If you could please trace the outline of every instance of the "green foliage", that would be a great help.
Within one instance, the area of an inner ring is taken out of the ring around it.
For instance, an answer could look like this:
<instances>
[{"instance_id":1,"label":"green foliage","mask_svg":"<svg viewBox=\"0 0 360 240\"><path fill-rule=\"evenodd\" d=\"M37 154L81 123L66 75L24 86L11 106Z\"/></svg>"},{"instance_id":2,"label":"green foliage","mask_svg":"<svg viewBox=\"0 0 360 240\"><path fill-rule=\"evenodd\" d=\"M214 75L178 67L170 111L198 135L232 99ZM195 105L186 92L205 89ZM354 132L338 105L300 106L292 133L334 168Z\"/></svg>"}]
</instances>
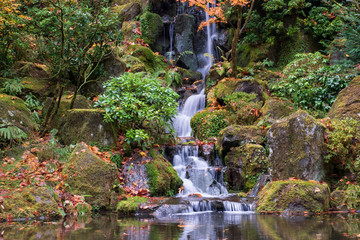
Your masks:
<instances>
[{"instance_id":1,"label":"green foliage","mask_svg":"<svg viewBox=\"0 0 360 240\"><path fill-rule=\"evenodd\" d=\"M197 138L202 141L207 139L211 137L218 137L220 131L228 126L229 126L229 121L226 119L229 117L230 113L224 109L216 110L209 109L205 109L200 112L196 113L191 120L191 126L193 131L193 135Z\"/></svg>"},{"instance_id":2,"label":"green foliage","mask_svg":"<svg viewBox=\"0 0 360 240\"><path fill-rule=\"evenodd\" d=\"M110 160L114 163L116 164L117 168L121 168L122 164L123 156L120 154L111 154Z\"/></svg>"},{"instance_id":3,"label":"green foliage","mask_svg":"<svg viewBox=\"0 0 360 240\"><path fill-rule=\"evenodd\" d=\"M317 52L316 53L302 54L296 55L296 59L288 64L284 69L282 73L282 77L280 81L271 86L272 93L277 96L287 98L293 101L298 106L307 109L326 112L330 109L339 92L348 85L354 74L349 72L340 65L328 65L329 59Z\"/></svg>"},{"instance_id":4,"label":"green foliage","mask_svg":"<svg viewBox=\"0 0 360 240\"><path fill-rule=\"evenodd\" d=\"M170 88L162 86L159 79L144 75L143 73L126 73L118 78L114 78L103 84L106 89L104 94L100 96L96 104L105 110L105 117L106 121L117 121L126 132L126 136L129 143L145 147L144 143L149 139L149 141L154 141L168 130L172 129L171 120L177 113L177 101L178 95Z\"/></svg>"},{"instance_id":5,"label":"green foliage","mask_svg":"<svg viewBox=\"0 0 360 240\"><path fill-rule=\"evenodd\" d=\"M16 78L12 79L5 79L5 81L3 83L3 92L4 92L10 95L15 96L20 95L22 92L23 88L23 84L21 79L19 78Z\"/></svg>"},{"instance_id":6,"label":"green foliage","mask_svg":"<svg viewBox=\"0 0 360 240\"><path fill-rule=\"evenodd\" d=\"M250 94L243 92L235 92L227 96L223 99L226 105L231 112L235 114L234 117L236 119L231 119L231 121L234 121L239 124L251 124L257 120L260 116L260 108L262 107L262 103L258 101L255 101L256 97L255 93Z\"/></svg>"},{"instance_id":7,"label":"green foliage","mask_svg":"<svg viewBox=\"0 0 360 240\"><path fill-rule=\"evenodd\" d=\"M161 32L163 28L163 22L161 17L157 14L146 11L140 18L142 37L146 43L150 44L151 45L155 43L156 39Z\"/></svg>"},{"instance_id":8,"label":"green foliage","mask_svg":"<svg viewBox=\"0 0 360 240\"><path fill-rule=\"evenodd\" d=\"M0 124L0 142L7 141L20 141L25 139L28 137L26 133L23 130L18 127L14 125L6 124Z\"/></svg>"},{"instance_id":9,"label":"green foliage","mask_svg":"<svg viewBox=\"0 0 360 240\"><path fill-rule=\"evenodd\" d=\"M334 120L327 124L329 130L327 133L327 154L325 157L326 161L336 165L345 170L359 177L360 167L360 137L359 122L354 119L345 119L343 120Z\"/></svg>"},{"instance_id":10,"label":"green foliage","mask_svg":"<svg viewBox=\"0 0 360 240\"><path fill-rule=\"evenodd\" d=\"M40 147L39 146L40 150L37 154L39 161L44 161L52 159L60 160L58 161L62 162L66 162L72 151L75 147L75 145L72 145L64 147L59 144L59 141L56 136L57 131L58 130L54 129L50 132L50 137L48 141Z\"/></svg>"},{"instance_id":11,"label":"green foliage","mask_svg":"<svg viewBox=\"0 0 360 240\"><path fill-rule=\"evenodd\" d=\"M30 93L25 96L25 103L28 109L31 111L39 110L40 104L40 103L36 96L35 96L31 93Z\"/></svg>"}]
</instances>

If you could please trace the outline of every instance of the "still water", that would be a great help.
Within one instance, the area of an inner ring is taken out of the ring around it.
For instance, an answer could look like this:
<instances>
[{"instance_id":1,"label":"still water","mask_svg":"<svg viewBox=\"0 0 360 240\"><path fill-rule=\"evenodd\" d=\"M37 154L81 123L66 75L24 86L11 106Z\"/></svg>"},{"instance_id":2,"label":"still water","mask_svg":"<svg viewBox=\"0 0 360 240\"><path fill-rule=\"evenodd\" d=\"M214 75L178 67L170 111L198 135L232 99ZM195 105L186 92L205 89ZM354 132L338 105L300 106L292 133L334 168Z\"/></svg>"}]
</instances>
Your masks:
<instances>
[{"instance_id":1,"label":"still water","mask_svg":"<svg viewBox=\"0 0 360 240\"><path fill-rule=\"evenodd\" d=\"M162 239L192 239L196 240L209 239L247 239L251 240L262 239L286 240L341 239L360 239L360 215L350 215L346 214L306 217L291 217L271 216L252 214L205 213L190 215L179 215L167 218L159 219L148 217L134 217L120 218L112 214L84 218L72 219L68 219L56 222L30 222L0 223L0 239L65 239L80 240L103 239L127 239L131 240Z\"/></svg>"}]
</instances>

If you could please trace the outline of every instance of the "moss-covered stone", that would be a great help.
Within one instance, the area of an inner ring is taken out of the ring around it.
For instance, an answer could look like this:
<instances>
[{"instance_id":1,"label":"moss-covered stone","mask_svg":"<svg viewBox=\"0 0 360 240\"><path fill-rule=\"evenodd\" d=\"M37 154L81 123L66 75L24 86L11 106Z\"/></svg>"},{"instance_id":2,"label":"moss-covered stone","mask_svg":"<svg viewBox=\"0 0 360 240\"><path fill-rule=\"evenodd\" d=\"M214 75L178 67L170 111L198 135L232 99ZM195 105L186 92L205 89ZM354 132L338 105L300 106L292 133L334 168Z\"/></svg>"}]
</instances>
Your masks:
<instances>
[{"instance_id":1,"label":"moss-covered stone","mask_svg":"<svg viewBox=\"0 0 360 240\"><path fill-rule=\"evenodd\" d=\"M140 35L136 33L135 29L139 28L140 26L140 22L138 21L125 21L127 22L123 22L122 27L122 33L125 40L135 42L136 39L140 37Z\"/></svg>"},{"instance_id":2,"label":"moss-covered stone","mask_svg":"<svg viewBox=\"0 0 360 240\"><path fill-rule=\"evenodd\" d=\"M225 157L232 147L237 147L243 145L247 143L259 144L263 144L266 135L266 131L262 127L258 126L246 126L232 125L220 131L220 135L216 143L216 147L217 151L221 154L221 156Z\"/></svg>"},{"instance_id":3,"label":"moss-covered stone","mask_svg":"<svg viewBox=\"0 0 360 240\"><path fill-rule=\"evenodd\" d=\"M171 164L161 155L157 154L155 158L151 161L146 164L147 173L149 178L149 182L148 182L150 190L150 194L153 196L172 196L176 194L178 190L182 185L182 181L179 177L176 171Z\"/></svg>"},{"instance_id":4,"label":"moss-covered stone","mask_svg":"<svg viewBox=\"0 0 360 240\"><path fill-rule=\"evenodd\" d=\"M72 97L72 95L64 95L62 98L58 111L53 120L50 124L50 127L47 129L59 129L61 126L62 121L65 116L66 116L67 112L70 108ZM87 98L81 95L77 95L77 97L74 104L74 109L88 109L91 107L90 102ZM54 106L52 109L51 106L52 98L47 98L45 102L43 104L43 109L42 114L44 118L49 110L54 110Z\"/></svg>"},{"instance_id":5,"label":"moss-covered stone","mask_svg":"<svg viewBox=\"0 0 360 240\"><path fill-rule=\"evenodd\" d=\"M268 160L265 149L263 146L256 144L245 144L245 145L238 147L233 148L225 157L226 172L226 176L227 186L229 190L239 191L240 190L247 192L254 186L258 177L260 173L267 171L268 164Z\"/></svg>"},{"instance_id":6,"label":"moss-covered stone","mask_svg":"<svg viewBox=\"0 0 360 240\"><path fill-rule=\"evenodd\" d=\"M24 101L20 98L4 94L0 94L0 113L1 111L0 120L0 124L13 125L17 126L27 134L32 133L36 128L36 124L32 121L30 113L26 106Z\"/></svg>"},{"instance_id":7,"label":"moss-covered stone","mask_svg":"<svg viewBox=\"0 0 360 240\"><path fill-rule=\"evenodd\" d=\"M94 206L107 209L111 208L110 204L111 202L111 192L114 182L117 178L117 168L115 164L106 162L91 152L87 146L80 142L74 150L66 163L63 171L64 175L67 175L66 183L69 185L72 192L77 195L84 195L86 202Z\"/></svg>"},{"instance_id":8,"label":"moss-covered stone","mask_svg":"<svg viewBox=\"0 0 360 240\"><path fill-rule=\"evenodd\" d=\"M333 208L337 209L341 209L346 208L347 198L348 198L347 193L345 190L335 190L331 193L330 198L331 196L330 206Z\"/></svg>"},{"instance_id":9,"label":"moss-covered stone","mask_svg":"<svg viewBox=\"0 0 360 240\"><path fill-rule=\"evenodd\" d=\"M51 76L51 71L47 65L30 62L19 61L14 64L13 68L15 72L19 75L26 77L28 77L38 79L49 79Z\"/></svg>"},{"instance_id":10,"label":"moss-covered stone","mask_svg":"<svg viewBox=\"0 0 360 240\"><path fill-rule=\"evenodd\" d=\"M237 64L238 66L243 67L251 66L255 63L261 61L267 57L269 53L270 48L269 48L268 44L264 46L253 46L250 44L239 44L237 48L237 55L238 53Z\"/></svg>"},{"instance_id":11,"label":"moss-covered stone","mask_svg":"<svg viewBox=\"0 0 360 240\"><path fill-rule=\"evenodd\" d=\"M143 197L135 196L136 197L132 197L128 198L125 200L118 202L116 209L118 212L119 213L123 215L127 215L135 213L139 206L142 204L147 202L147 198Z\"/></svg>"},{"instance_id":12,"label":"moss-covered stone","mask_svg":"<svg viewBox=\"0 0 360 240\"><path fill-rule=\"evenodd\" d=\"M115 145L117 138L117 133L116 128L113 123L108 123L104 122L104 111L97 109L74 109L72 110L68 110L65 116L62 120L62 123L58 133L60 140L66 145L74 144L80 141L95 143L99 144L103 146L111 146Z\"/></svg>"},{"instance_id":13,"label":"moss-covered stone","mask_svg":"<svg viewBox=\"0 0 360 240\"><path fill-rule=\"evenodd\" d=\"M193 132L194 137L198 138L199 140L203 141L211 137L218 137L220 130L221 130L228 126L229 124L228 120L226 119L230 114L228 111L220 109L221 110L215 110L207 108L200 112L196 113L191 120L191 125Z\"/></svg>"},{"instance_id":14,"label":"moss-covered stone","mask_svg":"<svg viewBox=\"0 0 360 240\"><path fill-rule=\"evenodd\" d=\"M270 153L269 158L272 171L271 174L274 179L287 179L290 177L295 177L306 180L321 180L324 176L324 165L323 152L325 147L324 142L325 127L318 121L305 112L300 110L288 117L273 124L269 130L267 136L267 141L269 145L269 149Z\"/></svg>"},{"instance_id":15,"label":"moss-covered stone","mask_svg":"<svg viewBox=\"0 0 360 240\"><path fill-rule=\"evenodd\" d=\"M41 99L42 98L54 95L55 93L55 87L56 83L48 79L44 79L28 77L24 77L22 80L23 86L23 92L27 94L30 93L34 94L37 97Z\"/></svg>"},{"instance_id":16,"label":"moss-covered stone","mask_svg":"<svg viewBox=\"0 0 360 240\"><path fill-rule=\"evenodd\" d=\"M146 67L144 63L138 58L131 56L127 56L123 58L123 59L129 69L131 69L131 72L137 73L138 72L144 72L146 71Z\"/></svg>"},{"instance_id":17,"label":"moss-covered stone","mask_svg":"<svg viewBox=\"0 0 360 240\"><path fill-rule=\"evenodd\" d=\"M35 188L26 188L14 191L9 194L5 197L1 196L2 201L0 209L0 221L8 218L12 219L27 218L52 217L60 217L61 215L60 210L59 212L58 204L53 197L53 192L45 187L37 187Z\"/></svg>"},{"instance_id":18,"label":"moss-covered stone","mask_svg":"<svg viewBox=\"0 0 360 240\"><path fill-rule=\"evenodd\" d=\"M356 76L352 81L349 86L342 90L339 94L332 106L328 114L328 117L337 119L352 118L356 119L360 122L360 94L359 96L360 88L360 76Z\"/></svg>"},{"instance_id":19,"label":"moss-covered stone","mask_svg":"<svg viewBox=\"0 0 360 240\"><path fill-rule=\"evenodd\" d=\"M225 97L230 95L235 92L244 92L249 94L253 93L257 95L255 101L260 101L264 102L267 97L266 93L267 89L267 87L266 83L255 80L244 79L226 78L218 82L218 83L214 90L214 96L220 104L224 104L224 99Z\"/></svg>"},{"instance_id":20,"label":"moss-covered stone","mask_svg":"<svg viewBox=\"0 0 360 240\"><path fill-rule=\"evenodd\" d=\"M163 29L163 22L161 16L155 13L152 13L148 11L146 11L140 18L141 27L142 37L147 44L153 45L156 41Z\"/></svg>"},{"instance_id":21,"label":"moss-covered stone","mask_svg":"<svg viewBox=\"0 0 360 240\"><path fill-rule=\"evenodd\" d=\"M326 210L330 207L330 193L328 185L325 183L320 183L313 181L291 180L284 181L275 181L267 184L259 194L257 205L257 212L282 212L286 211L293 212L322 212Z\"/></svg>"},{"instance_id":22,"label":"moss-covered stone","mask_svg":"<svg viewBox=\"0 0 360 240\"><path fill-rule=\"evenodd\" d=\"M141 6L139 3L135 2L131 2L129 3L117 6L112 7L112 11L113 11L119 14L120 20L125 21L129 21L133 19L138 16L141 12Z\"/></svg>"},{"instance_id":23,"label":"moss-covered stone","mask_svg":"<svg viewBox=\"0 0 360 240\"><path fill-rule=\"evenodd\" d=\"M133 45L128 47L130 51L132 56L138 58L145 66L147 72L154 72L163 71L167 69L168 65L165 58L163 56L154 54L151 49L143 46Z\"/></svg>"},{"instance_id":24,"label":"moss-covered stone","mask_svg":"<svg viewBox=\"0 0 360 240\"><path fill-rule=\"evenodd\" d=\"M269 98L261 109L262 116L257 120L257 125L267 126L272 124L281 119L287 117L296 111L296 106L289 101L284 100L279 98Z\"/></svg>"}]
</instances>

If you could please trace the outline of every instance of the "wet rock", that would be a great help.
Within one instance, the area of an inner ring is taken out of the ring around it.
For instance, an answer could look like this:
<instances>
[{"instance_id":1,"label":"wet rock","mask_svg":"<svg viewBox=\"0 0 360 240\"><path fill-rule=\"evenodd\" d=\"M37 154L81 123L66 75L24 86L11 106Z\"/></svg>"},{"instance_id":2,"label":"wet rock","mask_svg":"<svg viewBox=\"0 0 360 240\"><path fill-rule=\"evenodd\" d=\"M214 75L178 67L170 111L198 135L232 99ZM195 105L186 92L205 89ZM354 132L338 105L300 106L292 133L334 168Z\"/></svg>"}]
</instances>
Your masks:
<instances>
[{"instance_id":1,"label":"wet rock","mask_svg":"<svg viewBox=\"0 0 360 240\"><path fill-rule=\"evenodd\" d=\"M187 212L189 211L189 207L187 204L183 204L173 205L165 204L161 206L160 206L152 215L157 218L165 218L175 214Z\"/></svg>"},{"instance_id":2,"label":"wet rock","mask_svg":"<svg viewBox=\"0 0 360 240\"><path fill-rule=\"evenodd\" d=\"M328 117L338 119L343 119L348 117L356 119L360 122L360 94L359 96L360 88L360 76L358 76L353 79L349 86L342 90L339 94L331 108L328 114Z\"/></svg>"},{"instance_id":3,"label":"wet rock","mask_svg":"<svg viewBox=\"0 0 360 240\"><path fill-rule=\"evenodd\" d=\"M132 161L126 161L121 167L121 171L123 175L124 181L125 182L124 187L127 187L135 190L136 191L140 191L143 189L149 189L148 180L149 182L146 165L147 161L151 161L152 159L151 157L145 156L144 157L138 154L134 155Z\"/></svg>"},{"instance_id":4,"label":"wet rock","mask_svg":"<svg viewBox=\"0 0 360 240\"><path fill-rule=\"evenodd\" d=\"M257 205L257 212L299 212L303 213L304 211L309 212L322 212L326 210L330 207L330 193L328 185L325 183L320 183L313 181L291 180L287 180L283 181L277 181L267 184L259 194Z\"/></svg>"},{"instance_id":5,"label":"wet rock","mask_svg":"<svg viewBox=\"0 0 360 240\"><path fill-rule=\"evenodd\" d=\"M176 17L175 28L175 48L178 53L183 53L179 61L183 64L185 68L194 70L198 69L198 65L196 57L194 53L194 48L193 43L195 24L195 16L185 14L181 14ZM184 53L187 50L188 54Z\"/></svg>"},{"instance_id":6,"label":"wet rock","mask_svg":"<svg viewBox=\"0 0 360 240\"><path fill-rule=\"evenodd\" d=\"M269 155L271 171L271 175L273 179L286 179L290 177L296 177L305 180L321 180L324 176L323 156L324 146L324 139L325 127L319 122L304 111L300 110L284 119L273 124L269 130L267 136L267 140L269 147L270 155Z\"/></svg>"},{"instance_id":7,"label":"wet rock","mask_svg":"<svg viewBox=\"0 0 360 240\"><path fill-rule=\"evenodd\" d=\"M0 195L2 201L0 209L0 220L5 219L9 216L13 219L28 218L51 217L61 217L61 214L59 210L57 201L53 197L53 192L46 187L36 187L34 188L29 187L25 188L20 190L22 191L16 190L8 194L6 198Z\"/></svg>"},{"instance_id":8,"label":"wet rock","mask_svg":"<svg viewBox=\"0 0 360 240\"><path fill-rule=\"evenodd\" d=\"M96 109L74 109L68 111L63 119L61 126L59 130L58 135L61 141L66 145L75 144L80 141L95 143L101 146L114 146L116 142L117 138L117 134L115 125L111 123L104 122L104 111Z\"/></svg>"},{"instance_id":9,"label":"wet rock","mask_svg":"<svg viewBox=\"0 0 360 240\"><path fill-rule=\"evenodd\" d=\"M256 197L261 190L267 183L271 181L270 175L264 174L260 174L256 182L256 183L247 196L250 197Z\"/></svg>"},{"instance_id":10,"label":"wet rock","mask_svg":"<svg viewBox=\"0 0 360 240\"><path fill-rule=\"evenodd\" d=\"M276 121L286 117L290 115L296 111L296 107L290 102L279 98L271 98L267 100L266 101L264 105L261 109L262 116L257 120L257 125L270 125L276 122Z\"/></svg>"},{"instance_id":11,"label":"wet rock","mask_svg":"<svg viewBox=\"0 0 360 240\"><path fill-rule=\"evenodd\" d=\"M207 144L203 144L199 146L199 152L198 156L205 160L210 165L214 166L214 162L216 157L215 145L214 143L211 143Z\"/></svg>"},{"instance_id":12,"label":"wet rock","mask_svg":"<svg viewBox=\"0 0 360 240\"><path fill-rule=\"evenodd\" d=\"M30 113L26 106L24 101L20 98L4 94L0 94L0 113L1 111L0 120L0 125L4 125L15 126L19 128L27 134L31 134L36 128L36 124L32 121Z\"/></svg>"},{"instance_id":13,"label":"wet rock","mask_svg":"<svg viewBox=\"0 0 360 240\"><path fill-rule=\"evenodd\" d=\"M101 159L89 150L89 149L84 143L79 143L72 153L64 167L63 173L67 175L66 183L69 185L73 193L77 195L85 195L85 201L93 206L97 206L104 209L114 208L116 206L110 206L113 184L118 177L118 171L115 164L107 162Z\"/></svg>"},{"instance_id":14,"label":"wet rock","mask_svg":"<svg viewBox=\"0 0 360 240\"><path fill-rule=\"evenodd\" d=\"M225 157L232 147L237 147L247 143L263 144L266 133L260 126L246 126L232 125L220 131L220 135L216 144L216 148L218 152L219 152L221 156Z\"/></svg>"},{"instance_id":15,"label":"wet rock","mask_svg":"<svg viewBox=\"0 0 360 240\"><path fill-rule=\"evenodd\" d=\"M232 148L225 158L225 163L227 167L225 172L226 176L227 188L231 190L248 192L255 185L257 176L261 173L267 171L268 165L268 159L266 155L266 151L264 147L260 145L254 144L244 144L243 146Z\"/></svg>"}]
</instances>

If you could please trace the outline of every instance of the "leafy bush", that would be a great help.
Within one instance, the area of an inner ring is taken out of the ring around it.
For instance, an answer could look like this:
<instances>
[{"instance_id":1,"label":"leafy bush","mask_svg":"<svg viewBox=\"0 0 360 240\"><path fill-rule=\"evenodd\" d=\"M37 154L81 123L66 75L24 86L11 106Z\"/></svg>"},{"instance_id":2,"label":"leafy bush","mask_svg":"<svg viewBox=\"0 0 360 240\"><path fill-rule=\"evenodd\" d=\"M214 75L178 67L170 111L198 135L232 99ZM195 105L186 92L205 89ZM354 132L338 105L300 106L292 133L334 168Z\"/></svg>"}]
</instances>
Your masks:
<instances>
[{"instance_id":1,"label":"leafy bush","mask_svg":"<svg viewBox=\"0 0 360 240\"><path fill-rule=\"evenodd\" d=\"M167 130L172 131L172 119L177 113L177 101L178 95L170 88L161 86L159 79L144 75L143 73L126 73L118 78L114 78L103 84L106 89L104 94L100 96L96 104L105 110L105 121L117 121L126 133L127 141L135 147L147 147L143 144L148 140L153 141L157 138L166 133Z\"/></svg>"},{"instance_id":2,"label":"leafy bush","mask_svg":"<svg viewBox=\"0 0 360 240\"><path fill-rule=\"evenodd\" d=\"M298 106L307 109L327 112L335 100L339 92L349 84L354 75L346 70L342 65L328 65L329 59L318 52L315 53L301 54L296 55L296 59L289 63L284 69L282 73L282 77L280 81L271 86L272 93L277 96L287 98L293 101Z\"/></svg>"},{"instance_id":3,"label":"leafy bush","mask_svg":"<svg viewBox=\"0 0 360 240\"><path fill-rule=\"evenodd\" d=\"M11 142L16 141L20 141L27 138L28 137L26 133L21 129L18 127L14 125L8 124L0 124L0 143L2 142L6 142L10 141Z\"/></svg>"},{"instance_id":4,"label":"leafy bush","mask_svg":"<svg viewBox=\"0 0 360 240\"><path fill-rule=\"evenodd\" d=\"M200 140L205 140L211 137L218 137L219 135L220 130L221 130L229 126L229 122L230 121L226 120L229 116L231 114L227 111L222 109L218 110L205 109L200 112L196 113L191 120L191 126L193 131L193 135Z\"/></svg>"},{"instance_id":5,"label":"leafy bush","mask_svg":"<svg viewBox=\"0 0 360 240\"><path fill-rule=\"evenodd\" d=\"M15 78L13 79L6 79L3 83L3 91L8 94L14 96L20 95L22 92L23 87L22 80L19 78Z\"/></svg>"}]
</instances>

